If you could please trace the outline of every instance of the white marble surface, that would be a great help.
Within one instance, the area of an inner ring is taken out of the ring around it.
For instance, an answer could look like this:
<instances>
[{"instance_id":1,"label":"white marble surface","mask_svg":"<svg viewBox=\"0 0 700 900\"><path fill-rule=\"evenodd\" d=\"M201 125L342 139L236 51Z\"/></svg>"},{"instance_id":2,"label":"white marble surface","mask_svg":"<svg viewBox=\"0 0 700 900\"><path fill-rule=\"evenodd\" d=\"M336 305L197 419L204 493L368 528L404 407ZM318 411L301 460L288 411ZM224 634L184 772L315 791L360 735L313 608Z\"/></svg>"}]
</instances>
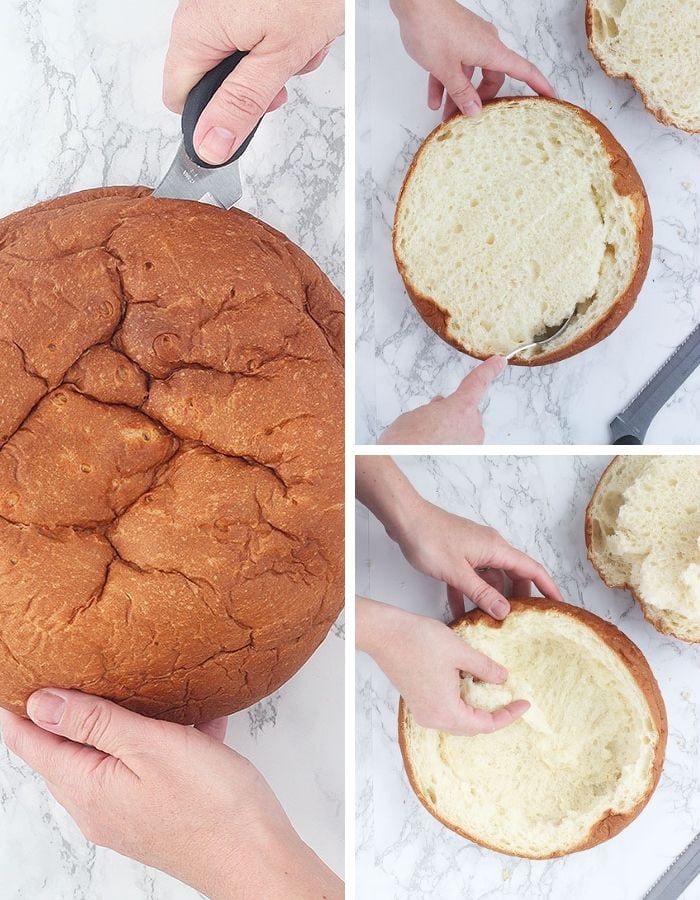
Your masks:
<instances>
[{"instance_id":1,"label":"white marble surface","mask_svg":"<svg viewBox=\"0 0 700 900\"><path fill-rule=\"evenodd\" d=\"M424 810L410 788L403 769L396 733L398 694L368 656L357 654L357 770L358 898L469 900L498 897L538 900L592 900L638 900L700 828L700 688L698 680L700 649L661 635L643 620L639 609L626 592L608 590L587 561L583 535L584 509L607 462L603 457L486 457L400 458L399 464L422 495L446 508L498 529L508 540L546 565L569 602L583 606L621 628L640 648L650 662L664 697L670 725L666 760L659 787L640 816L617 837L597 847L559 860L525 861L483 849L445 829ZM426 615L448 619L444 587L412 570L377 521L360 508L357 519L357 591ZM684 894L684 900L699 900L699 880Z\"/></svg>"},{"instance_id":2,"label":"white marble surface","mask_svg":"<svg viewBox=\"0 0 700 900\"><path fill-rule=\"evenodd\" d=\"M655 246L649 275L635 309L609 339L573 359L530 371L512 367L490 393L484 419L488 443L609 443L607 422L626 405L700 319L700 138L660 125L645 109L630 83L607 78L587 49L583 20L584 0L535 0L525 3L507 3L499 0L464 3L496 24L506 44L538 64L563 98L586 108L603 121L630 153L648 190L655 226ZM409 163L421 141L439 121L439 114L426 109L426 75L404 52L396 23L386 3L361 0L358 21L358 180L361 192L358 202L358 234L357 393L357 443L371 443L398 414L453 389L475 363L440 340L420 318L407 297L393 260L390 237L396 198ZM700 373L696 372L655 420L646 443L692 443L700 440ZM522 86L507 80L502 95L528 92Z\"/></svg>"},{"instance_id":3,"label":"white marble surface","mask_svg":"<svg viewBox=\"0 0 700 900\"><path fill-rule=\"evenodd\" d=\"M4 137L0 145L0 215L73 190L102 185L133 184L155 185L171 161L179 138L179 119L161 106L161 71L175 0L8 0L3 6L0 34L0 80L3 85ZM290 104L266 119L241 164L245 194L241 206L290 235L343 287L343 49L341 41L318 72L292 83ZM231 718L227 742L251 758L268 778L301 835L339 873L343 864L343 628L339 624L299 674L271 698ZM87 843L62 809L50 798L41 781L16 762L0 744L0 897L4 900L180 900L198 895L171 879Z\"/></svg>"}]
</instances>

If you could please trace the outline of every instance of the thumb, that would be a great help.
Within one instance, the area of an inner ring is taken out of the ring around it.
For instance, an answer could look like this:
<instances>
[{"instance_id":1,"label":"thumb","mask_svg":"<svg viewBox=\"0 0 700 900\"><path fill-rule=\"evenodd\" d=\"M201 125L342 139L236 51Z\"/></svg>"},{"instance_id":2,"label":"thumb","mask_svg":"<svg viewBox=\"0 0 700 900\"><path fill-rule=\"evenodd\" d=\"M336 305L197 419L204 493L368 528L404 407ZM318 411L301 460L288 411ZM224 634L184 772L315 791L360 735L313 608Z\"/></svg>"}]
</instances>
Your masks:
<instances>
[{"instance_id":1,"label":"thumb","mask_svg":"<svg viewBox=\"0 0 700 900\"><path fill-rule=\"evenodd\" d=\"M478 404L487 390L493 382L506 368L507 362L504 357L494 356L476 366L461 382L450 397Z\"/></svg>"},{"instance_id":2,"label":"thumb","mask_svg":"<svg viewBox=\"0 0 700 900\"><path fill-rule=\"evenodd\" d=\"M124 759L136 748L140 748L147 740L144 723L151 722L138 714L125 709L109 701L76 691L53 689L36 691L27 701L27 714L32 721L43 729L80 744L91 746L113 757Z\"/></svg>"},{"instance_id":3,"label":"thumb","mask_svg":"<svg viewBox=\"0 0 700 900\"><path fill-rule=\"evenodd\" d=\"M295 72L297 67L287 54L279 50L268 51L264 41L252 49L223 83L201 115L194 134L194 146L202 159L213 165L225 163L241 145L284 88L286 82Z\"/></svg>"}]
</instances>

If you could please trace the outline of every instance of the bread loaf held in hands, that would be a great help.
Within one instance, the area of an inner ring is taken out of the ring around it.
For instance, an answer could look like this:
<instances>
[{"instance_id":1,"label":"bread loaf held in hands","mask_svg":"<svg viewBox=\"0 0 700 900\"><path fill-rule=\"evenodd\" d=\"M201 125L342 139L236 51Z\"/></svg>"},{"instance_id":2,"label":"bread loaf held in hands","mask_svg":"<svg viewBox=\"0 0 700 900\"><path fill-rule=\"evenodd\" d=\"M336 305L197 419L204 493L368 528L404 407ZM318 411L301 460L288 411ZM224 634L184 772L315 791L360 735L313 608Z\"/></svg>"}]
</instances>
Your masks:
<instances>
[{"instance_id":1,"label":"bread loaf held in hands","mask_svg":"<svg viewBox=\"0 0 700 900\"><path fill-rule=\"evenodd\" d=\"M506 667L510 676L504 685L490 685L465 677L461 693L468 704L492 710L518 698L531 702L524 716L502 730L472 737L454 736L419 726L401 701L399 715L400 744L410 783L426 809L450 829L482 845L503 853L532 858L558 857L593 846L614 836L641 812L658 783L663 763L667 734L665 707L654 676L638 648L617 628L583 609L547 599L512 600L510 615L500 623L477 609L451 625L469 644Z\"/></svg>"},{"instance_id":2,"label":"bread loaf held in hands","mask_svg":"<svg viewBox=\"0 0 700 900\"><path fill-rule=\"evenodd\" d=\"M4 387L0 402L0 705L23 715L28 694L44 686L74 688L106 697L138 712L184 723L200 722L248 706L279 687L302 665L325 636L343 603L343 319L341 298L312 260L282 235L247 214L186 202L152 199L146 189L116 188L84 192L13 215L0 222L0 368Z\"/></svg>"}]
</instances>

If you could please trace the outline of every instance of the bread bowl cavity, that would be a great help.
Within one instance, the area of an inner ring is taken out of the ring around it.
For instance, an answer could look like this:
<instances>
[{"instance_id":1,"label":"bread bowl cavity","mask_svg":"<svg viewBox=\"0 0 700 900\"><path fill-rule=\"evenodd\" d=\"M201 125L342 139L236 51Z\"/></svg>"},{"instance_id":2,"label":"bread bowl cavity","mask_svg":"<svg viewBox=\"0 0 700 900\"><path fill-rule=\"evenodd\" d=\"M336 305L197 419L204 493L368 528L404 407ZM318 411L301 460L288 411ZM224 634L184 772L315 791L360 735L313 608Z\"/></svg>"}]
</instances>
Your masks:
<instances>
[{"instance_id":1,"label":"bread bowl cavity","mask_svg":"<svg viewBox=\"0 0 700 900\"><path fill-rule=\"evenodd\" d=\"M506 666L510 675L505 685L489 685L464 679L463 698L481 708L493 709L515 699L527 699L532 706L522 719L495 733L461 738L418 726L402 702L399 717L400 740L405 764L412 785L424 807L449 828L478 843L504 853L531 858L549 858L588 848L615 835L641 812L659 780L666 740L666 720L663 702L654 677L640 651L615 627L583 610L553 601L513 600L511 614L500 624L476 610L451 626L466 642Z\"/></svg>"},{"instance_id":2,"label":"bread bowl cavity","mask_svg":"<svg viewBox=\"0 0 700 900\"><path fill-rule=\"evenodd\" d=\"M576 315L564 333L540 350L525 351L512 359L515 364L536 365L557 361L589 347L613 331L632 306L648 269L651 247L651 216L643 185L627 154L602 124L585 111L564 102L540 98L505 98L486 104L479 119L457 116L437 127L419 149L405 179L397 205L394 228L394 248L397 264L410 297L427 323L454 347L479 358L508 353L563 323L573 311Z\"/></svg>"}]
</instances>

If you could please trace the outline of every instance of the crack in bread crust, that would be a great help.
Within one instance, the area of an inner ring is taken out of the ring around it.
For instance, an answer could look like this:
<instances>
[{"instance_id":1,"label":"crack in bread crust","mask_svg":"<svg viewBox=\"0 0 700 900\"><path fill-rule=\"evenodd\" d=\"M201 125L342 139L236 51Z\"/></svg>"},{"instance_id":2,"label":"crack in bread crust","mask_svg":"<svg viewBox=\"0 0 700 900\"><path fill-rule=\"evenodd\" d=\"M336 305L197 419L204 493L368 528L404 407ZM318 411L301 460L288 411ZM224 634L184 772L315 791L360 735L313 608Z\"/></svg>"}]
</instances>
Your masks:
<instances>
[{"instance_id":1,"label":"crack in bread crust","mask_svg":"<svg viewBox=\"0 0 700 900\"><path fill-rule=\"evenodd\" d=\"M72 687L104 695L136 711L184 723L202 721L246 707L279 687L302 665L325 636L343 604L343 309L340 295L310 259L279 232L240 211L225 212L198 204L151 199L148 189L112 188L87 191L43 204L0 221L0 277L6 288L0 301L0 343L9 350L0 357L8 387L0 407L0 705L23 715L28 694L45 685Z\"/></svg>"}]
</instances>

